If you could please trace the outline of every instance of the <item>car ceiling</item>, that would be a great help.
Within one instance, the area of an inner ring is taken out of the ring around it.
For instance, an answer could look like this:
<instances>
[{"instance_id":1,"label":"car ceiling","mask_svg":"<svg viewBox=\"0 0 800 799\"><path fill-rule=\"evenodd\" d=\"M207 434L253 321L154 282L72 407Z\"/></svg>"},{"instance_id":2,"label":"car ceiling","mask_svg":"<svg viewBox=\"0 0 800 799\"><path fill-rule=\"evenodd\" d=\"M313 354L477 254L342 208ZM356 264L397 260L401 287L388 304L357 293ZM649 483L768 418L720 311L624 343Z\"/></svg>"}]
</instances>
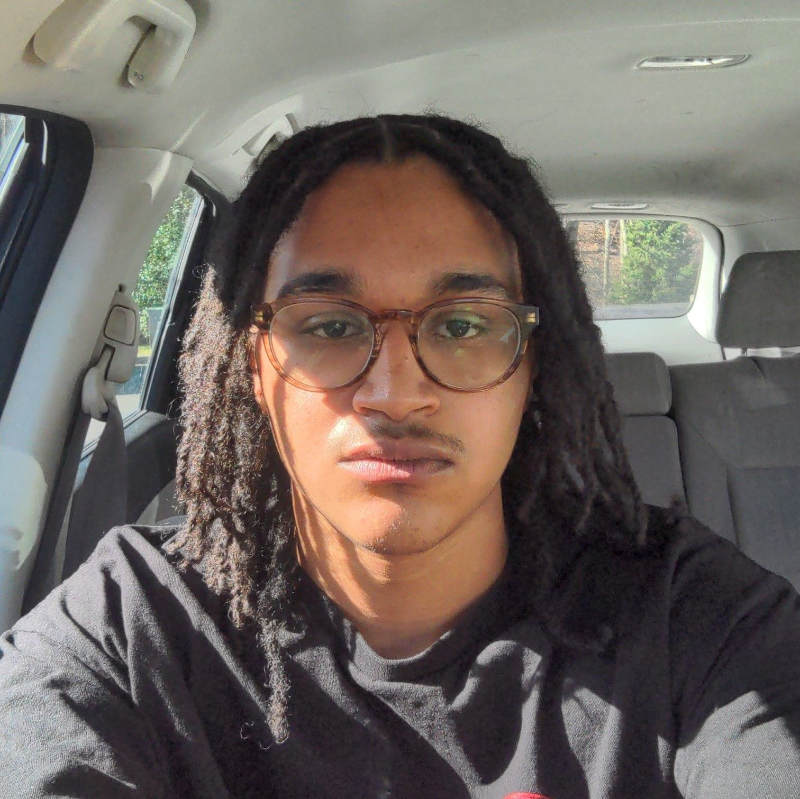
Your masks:
<instances>
[{"instance_id":1,"label":"car ceiling","mask_svg":"<svg viewBox=\"0 0 800 799\"><path fill-rule=\"evenodd\" d=\"M197 14L197 33L175 83L162 94L148 94L127 85L121 76L146 27L142 21L131 20L89 66L81 71L60 71L38 60L30 43L35 31L59 3L54 0L0 0L0 102L43 108L86 120L99 147L155 147L192 157L198 172L230 196L235 196L253 159L242 146L281 116L291 114L300 126L371 113L437 111L476 121L500 135L512 149L538 162L548 192L570 212L585 210L592 201L648 201L653 211L700 216L724 226L800 216L800 6L796 0L663 2L614 0L568 3L545 0L303 0L188 0ZM751 56L742 66L710 70L643 72L634 67L645 56L742 54Z\"/></svg>"}]
</instances>

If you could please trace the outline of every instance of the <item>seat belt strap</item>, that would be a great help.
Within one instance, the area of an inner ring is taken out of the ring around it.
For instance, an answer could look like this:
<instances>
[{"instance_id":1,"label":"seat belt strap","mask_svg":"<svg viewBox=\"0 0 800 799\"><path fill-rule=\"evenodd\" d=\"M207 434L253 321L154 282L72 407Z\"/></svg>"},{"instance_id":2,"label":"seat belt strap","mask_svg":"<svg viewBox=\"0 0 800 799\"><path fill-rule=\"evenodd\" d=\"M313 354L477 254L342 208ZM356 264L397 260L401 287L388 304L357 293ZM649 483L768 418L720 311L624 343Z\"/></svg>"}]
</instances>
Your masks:
<instances>
[{"instance_id":1,"label":"seat belt strap","mask_svg":"<svg viewBox=\"0 0 800 799\"><path fill-rule=\"evenodd\" d=\"M115 396L116 388L131 377L137 356L139 326L137 305L124 285L120 285L114 296L98 342L99 357L84 375L81 404L83 412L106 423L89 463L80 488L74 493L66 535L61 579L69 577L91 553L102 535L112 527L127 522L127 456L122 418Z\"/></svg>"},{"instance_id":2,"label":"seat belt strap","mask_svg":"<svg viewBox=\"0 0 800 799\"><path fill-rule=\"evenodd\" d=\"M74 494L67 533L62 578L70 576L91 553L102 535L112 527L123 524L127 521L127 458L122 417L115 399L108 402L108 413L104 429L92 454L81 486Z\"/></svg>"}]
</instances>

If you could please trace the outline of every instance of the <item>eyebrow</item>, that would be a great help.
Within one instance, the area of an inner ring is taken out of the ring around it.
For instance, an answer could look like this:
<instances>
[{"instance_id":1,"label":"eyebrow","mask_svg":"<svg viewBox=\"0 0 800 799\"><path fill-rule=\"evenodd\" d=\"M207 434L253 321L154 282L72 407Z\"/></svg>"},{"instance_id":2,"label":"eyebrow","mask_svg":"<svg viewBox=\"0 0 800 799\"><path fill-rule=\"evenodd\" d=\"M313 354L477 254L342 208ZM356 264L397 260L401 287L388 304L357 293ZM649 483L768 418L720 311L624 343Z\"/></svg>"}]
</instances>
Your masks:
<instances>
[{"instance_id":1,"label":"eyebrow","mask_svg":"<svg viewBox=\"0 0 800 799\"><path fill-rule=\"evenodd\" d=\"M287 296L297 296L306 293L334 294L355 295L362 282L354 277L337 269L328 269L324 270L305 272L286 282L278 292L277 299L281 299Z\"/></svg>"},{"instance_id":2,"label":"eyebrow","mask_svg":"<svg viewBox=\"0 0 800 799\"><path fill-rule=\"evenodd\" d=\"M362 281L347 272L332 268L323 270L304 272L286 282L280 289L276 299L281 299L288 296L299 296L307 293L355 296L363 286ZM487 273L452 271L439 276L431 286L434 295L439 296L450 293L460 293L477 292L493 294L509 300L514 299L514 292L505 282L493 275Z\"/></svg>"},{"instance_id":3,"label":"eyebrow","mask_svg":"<svg viewBox=\"0 0 800 799\"><path fill-rule=\"evenodd\" d=\"M469 272L449 272L439 277L433 285L434 294L439 295L454 292L472 292L479 291L483 293L490 293L499 295L508 300L512 300L514 292L505 282L490 274Z\"/></svg>"}]
</instances>

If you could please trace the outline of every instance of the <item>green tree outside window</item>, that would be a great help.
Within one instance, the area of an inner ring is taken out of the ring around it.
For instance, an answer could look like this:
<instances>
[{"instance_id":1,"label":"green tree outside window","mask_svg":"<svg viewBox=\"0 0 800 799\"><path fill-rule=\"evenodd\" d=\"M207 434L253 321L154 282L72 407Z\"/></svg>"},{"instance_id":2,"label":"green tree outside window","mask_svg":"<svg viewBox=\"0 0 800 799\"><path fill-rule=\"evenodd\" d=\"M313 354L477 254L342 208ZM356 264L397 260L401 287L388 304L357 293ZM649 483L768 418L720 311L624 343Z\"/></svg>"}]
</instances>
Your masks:
<instances>
[{"instance_id":1,"label":"green tree outside window","mask_svg":"<svg viewBox=\"0 0 800 799\"><path fill-rule=\"evenodd\" d=\"M685 223L666 220L628 220L625 225L627 252L623 255L619 277L611 287L609 302L627 305L651 303L673 303L684 302L693 294L698 270L698 239L693 230Z\"/></svg>"},{"instance_id":2,"label":"green tree outside window","mask_svg":"<svg viewBox=\"0 0 800 799\"><path fill-rule=\"evenodd\" d=\"M149 330L148 320L158 316L147 312L162 308L171 276L182 253L184 237L188 235L189 221L198 196L196 191L185 185L166 214L155 235L141 269L133 297L139 306L140 311L141 349L148 349L156 330Z\"/></svg>"}]
</instances>

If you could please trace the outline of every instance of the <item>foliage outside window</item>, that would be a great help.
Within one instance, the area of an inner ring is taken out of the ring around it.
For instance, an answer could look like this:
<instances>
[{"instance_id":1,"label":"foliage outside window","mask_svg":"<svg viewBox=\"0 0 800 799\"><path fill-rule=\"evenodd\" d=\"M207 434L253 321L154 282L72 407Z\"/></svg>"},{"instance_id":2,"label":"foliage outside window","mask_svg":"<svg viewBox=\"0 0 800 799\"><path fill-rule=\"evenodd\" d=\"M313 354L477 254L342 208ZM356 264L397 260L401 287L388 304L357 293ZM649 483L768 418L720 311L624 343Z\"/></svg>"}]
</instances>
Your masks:
<instances>
[{"instance_id":1,"label":"foliage outside window","mask_svg":"<svg viewBox=\"0 0 800 799\"><path fill-rule=\"evenodd\" d=\"M703 254L703 238L698 230L687 222L653 218L571 220L566 223L566 229L581 266L583 278L597 319L606 319L679 316L685 314L692 305Z\"/></svg>"},{"instance_id":2,"label":"foliage outside window","mask_svg":"<svg viewBox=\"0 0 800 799\"><path fill-rule=\"evenodd\" d=\"M157 332L171 276L182 256L184 241L191 227L190 223L198 198L197 191L185 185L162 221L153 239L139 275L133 297L140 309L140 355L149 353L154 338Z\"/></svg>"}]
</instances>

